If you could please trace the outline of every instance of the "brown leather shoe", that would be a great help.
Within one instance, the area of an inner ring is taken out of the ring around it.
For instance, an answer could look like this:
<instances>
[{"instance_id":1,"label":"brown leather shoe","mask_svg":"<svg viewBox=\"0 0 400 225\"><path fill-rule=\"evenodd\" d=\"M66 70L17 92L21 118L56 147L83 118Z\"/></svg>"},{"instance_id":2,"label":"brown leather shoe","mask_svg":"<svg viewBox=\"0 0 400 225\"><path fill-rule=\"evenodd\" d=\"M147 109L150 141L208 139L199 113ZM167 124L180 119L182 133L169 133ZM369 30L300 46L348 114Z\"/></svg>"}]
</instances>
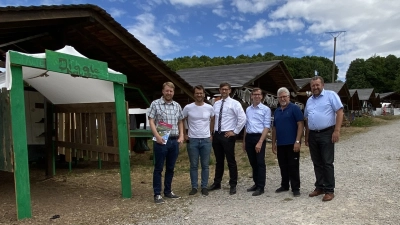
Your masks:
<instances>
[{"instance_id":1,"label":"brown leather shoe","mask_svg":"<svg viewBox=\"0 0 400 225\"><path fill-rule=\"evenodd\" d=\"M318 196L324 194L324 191L321 189L316 189L308 195L310 196L308 197L313 197Z\"/></svg>"},{"instance_id":2,"label":"brown leather shoe","mask_svg":"<svg viewBox=\"0 0 400 225\"><path fill-rule=\"evenodd\" d=\"M326 193L323 198L322 201L331 201L334 197L334 193Z\"/></svg>"}]
</instances>

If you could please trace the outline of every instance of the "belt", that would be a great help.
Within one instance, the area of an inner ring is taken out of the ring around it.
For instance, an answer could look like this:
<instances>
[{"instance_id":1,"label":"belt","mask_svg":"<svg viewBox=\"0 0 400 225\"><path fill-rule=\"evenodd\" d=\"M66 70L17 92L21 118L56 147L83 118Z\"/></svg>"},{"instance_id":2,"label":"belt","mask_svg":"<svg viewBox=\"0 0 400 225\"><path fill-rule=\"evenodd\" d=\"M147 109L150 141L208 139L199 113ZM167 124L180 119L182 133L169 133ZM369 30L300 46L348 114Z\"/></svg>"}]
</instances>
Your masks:
<instances>
[{"instance_id":1,"label":"belt","mask_svg":"<svg viewBox=\"0 0 400 225\"><path fill-rule=\"evenodd\" d=\"M178 139L180 137L178 136L169 136L168 138L169 140Z\"/></svg>"},{"instance_id":2,"label":"belt","mask_svg":"<svg viewBox=\"0 0 400 225\"><path fill-rule=\"evenodd\" d=\"M333 129L334 129L335 126L331 126L324 129L318 130L310 130L310 132L320 133L323 132Z\"/></svg>"},{"instance_id":3,"label":"belt","mask_svg":"<svg viewBox=\"0 0 400 225\"><path fill-rule=\"evenodd\" d=\"M250 135L257 136L262 135L262 133L246 133L246 135Z\"/></svg>"}]
</instances>

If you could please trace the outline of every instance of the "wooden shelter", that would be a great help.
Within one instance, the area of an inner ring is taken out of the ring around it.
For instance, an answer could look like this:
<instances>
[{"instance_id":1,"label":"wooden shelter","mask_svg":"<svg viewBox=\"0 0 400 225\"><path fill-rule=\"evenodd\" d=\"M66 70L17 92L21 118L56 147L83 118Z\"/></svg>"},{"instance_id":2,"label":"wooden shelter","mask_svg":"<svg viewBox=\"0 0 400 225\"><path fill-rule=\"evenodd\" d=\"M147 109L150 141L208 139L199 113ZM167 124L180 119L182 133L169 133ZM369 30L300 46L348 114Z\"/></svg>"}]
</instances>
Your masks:
<instances>
[{"instance_id":1,"label":"wooden shelter","mask_svg":"<svg viewBox=\"0 0 400 225\"><path fill-rule=\"evenodd\" d=\"M345 110L352 110L348 104L350 97L349 89L347 88L347 84L345 83L325 83L324 85L324 89L329 90L331 90L337 93L341 100L341 101L345 108Z\"/></svg>"},{"instance_id":2,"label":"wooden shelter","mask_svg":"<svg viewBox=\"0 0 400 225\"><path fill-rule=\"evenodd\" d=\"M245 91L257 87L261 88L265 93L267 97L273 101L272 96L276 94L277 90L281 87L287 87L290 92L297 92L297 87L284 62L280 60L275 60L273 61L238 64L187 69L176 71L180 76L192 86L201 84L206 88L207 95L211 97L219 93L219 85L223 82L227 82L231 84L232 88L232 94L239 93L234 91L240 90Z\"/></svg>"},{"instance_id":3,"label":"wooden shelter","mask_svg":"<svg viewBox=\"0 0 400 225\"><path fill-rule=\"evenodd\" d=\"M26 53L42 53L45 49L54 50L60 49L67 45L73 46L79 52L91 59L107 62L109 67L126 75L128 83L125 87L125 96L130 108L147 108L152 100L160 97L163 82L172 81L176 87L174 99L182 105L192 102L192 87L166 65L144 45L109 15L106 11L95 5L81 5L36 6L20 7L0 7L0 56L10 50ZM5 63L2 58L0 65Z\"/></svg>"},{"instance_id":4,"label":"wooden shelter","mask_svg":"<svg viewBox=\"0 0 400 225\"><path fill-rule=\"evenodd\" d=\"M351 110L355 110L356 111L361 110L361 104L359 99L357 90L355 89L351 89L350 91L349 89L350 98L348 102L349 107Z\"/></svg>"},{"instance_id":5,"label":"wooden shelter","mask_svg":"<svg viewBox=\"0 0 400 225\"><path fill-rule=\"evenodd\" d=\"M388 92L386 93L379 93L381 103L390 103L394 105L394 107L400 107L400 96L399 92Z\"/></svg>"},{"instance_id":6,"label":"wooden shelter","mask_svg":"<svg viewBox=\"0 0 400 225\"><path fill-rule=\"evenodd\" d=\"M360 104L362 108L364 111L367 110L369 111L375 108L380 108L380 98L378 94L377 98L373 88L369 88L365 89L351 89L348 91L353 91L357 90L358 96L361 104Z\"/></svg>"},{"instance_id":7,"label":"wooden shelter","mask_svg":"<svg viewBox=\"0 0 400 225\"><path fill-rule=\"evenodd\" d=\"M295 82L298 87L298 89L296 95L296 99L304 104L306 104L307 101L309 97L312 93L311 92L311 85L310 87L311 78L304 78L300 79L294 79Z\"/></svg>"},{"instance_id":8,"label":"wooden shelter","mask_svg":"<svg viewBox=\"0 0 400 225\"><path fill-rule=\"evenodd\" d=\"M56 151L51 147L53 142L56 148L63 147L66 155L71 155L71 151L78 151L82 154L90 155L103 160L119 154L122 196L126 198L131 198L131 189L129 149L126 106L123 86L126 82L126 76L117 72L108 69L107 63L58 52L48 51L44 54L29 55L11 51L7 52L5 81L1 83L2 87L1 99L7 101L2 101L2 133L1 140L10 140L8 145L2 145L2 153L6 153L5 161L0 161L0 168L7 171L14 172L17 212L18 219L31 218L30 187L27 142L27 127L25 111L24 82L28 83L45 96L54 106L54 112L48 107L45 111L44 119L46 124L45 132L46 144L49 148L48 159L55 159ZM58 132L66 133L61 137ZM71 93L70 89L75 89L75 93ZM55 166L53 161L53 171ZM53 129L55 133L53 138Z\"/></svg>"}]
</instances>

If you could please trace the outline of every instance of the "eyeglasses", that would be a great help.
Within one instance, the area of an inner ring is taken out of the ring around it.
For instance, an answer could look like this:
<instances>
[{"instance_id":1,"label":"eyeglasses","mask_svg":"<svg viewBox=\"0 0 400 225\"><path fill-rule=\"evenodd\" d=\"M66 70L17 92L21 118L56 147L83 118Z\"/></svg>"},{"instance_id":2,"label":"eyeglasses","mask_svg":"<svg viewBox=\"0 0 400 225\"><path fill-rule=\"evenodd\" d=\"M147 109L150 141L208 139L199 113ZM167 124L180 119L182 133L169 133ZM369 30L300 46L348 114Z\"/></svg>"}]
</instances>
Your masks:
<instances>
[{"instance_id":1,"label":"eyeglasses","mask_svg":"<svg viewBox=\"0 0 400 225\"><path fill-rule=\"evenodd\" d=\"M261 96L263 94L251 94L254 96Z\"/></svg>"},{"instance_id":2,"label":"eyeglasses","mask_svg":"<svg viewBox=\"0 0 400 225\"><path fill-rule=\"evenodd\" d=\"M222 88L219 90L224 91L229 91L231 89L226 88Z\"/></svg>"},{"instance_id":3,"label":"eyeglasses","mask_svg":"<svg viewBox=\"0 0 400 225\"><path fill-rule=\"evenodd\" d=\"M282 99L284 99L290 96L281 96L277 98Z\"/></svg>"}]
</instances>

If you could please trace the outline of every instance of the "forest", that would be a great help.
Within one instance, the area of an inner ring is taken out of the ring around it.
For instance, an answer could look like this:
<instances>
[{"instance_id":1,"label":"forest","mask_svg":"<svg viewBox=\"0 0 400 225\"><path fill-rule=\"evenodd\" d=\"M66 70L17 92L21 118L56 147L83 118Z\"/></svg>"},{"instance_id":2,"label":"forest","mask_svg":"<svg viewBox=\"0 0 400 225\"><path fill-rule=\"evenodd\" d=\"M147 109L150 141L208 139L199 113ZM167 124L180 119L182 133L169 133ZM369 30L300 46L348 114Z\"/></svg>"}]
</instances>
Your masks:
<instances>
[{"instance_id":1,"label":"forest","mask_svg":"<svg viewBox=\"0 0 400 225\"><path fill-rule=\"evenodd\" d=\"M252 56L242 54L236 57L231 56L221 57L215 57L211 58L207 56L187 56L175 58L171 60L164 61L174 72L182 69L215 66L235 64L248 63L276 60L282 60L286 65L290 73L294 79L307 78L314 76L316 72L323 77L326 83L331 83L332 79L332 61L326 57L312 56L306 56L299 58L282 55L277 56L270 52L263 54L259 53ZM395 91L400 91L400 59L393 55L389 55L385 57L375 55L366 60L362 59L356 59L352 61L346 74L346 82L349 89L364 88L374 88L376 93L381 93ZM335 64L335 82L343 82L337 79L338 69Z\"/></svg>"}]
</instances>

